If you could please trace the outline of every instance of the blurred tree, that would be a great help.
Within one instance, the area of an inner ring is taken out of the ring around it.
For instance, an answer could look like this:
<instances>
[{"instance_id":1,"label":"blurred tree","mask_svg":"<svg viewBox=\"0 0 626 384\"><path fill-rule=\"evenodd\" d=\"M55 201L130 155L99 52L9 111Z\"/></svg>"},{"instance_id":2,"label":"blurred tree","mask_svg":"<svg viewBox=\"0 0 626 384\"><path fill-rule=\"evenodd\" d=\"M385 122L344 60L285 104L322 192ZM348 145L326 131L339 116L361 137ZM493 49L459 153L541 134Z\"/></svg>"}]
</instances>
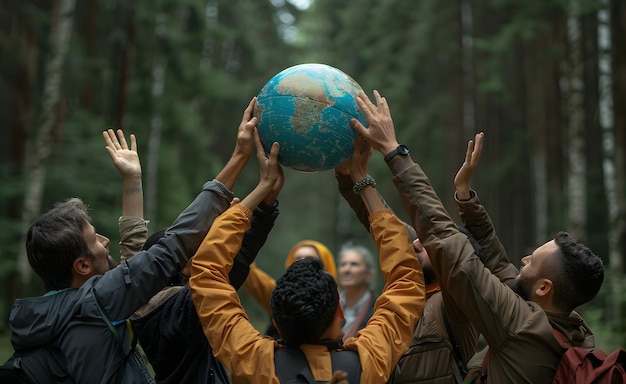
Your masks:
<instances>
[{"instance_id":1,"label":"blurred tree","mask_svg":"<svg viewBox=\"0 0 626 384\"><path fill-rule=\"evenodd\" d=\"M607 203L608 217L609 268L608 281L611 295L609 312L614 334L623 335L626 331L623 317L625 301L623 297L624 287L623 281L624 275L624 267L623 240L620 249L620 238L624 233L626 225L624 215L619 213L625 212L624 199L619 197L616 157L616 128L614 122L613 97L612 56L611 17L608 0L603 0L601 9L597 12L598 30L598 42L599 52L598 57L599 79L599 123L602 130L604 182Z\"/></svg>"},{"instance_id":2,"label":"blurred tree","mask_svg":"<svg viewBox=\"0 0 626 384\"><path fill-rule=\"evenodd\" d=\"M357 80L368 94L378 88L391 104L399 140L410 147L412 156L421 163L452 215L457 211L452 201L452 179L462 162L466 142L476 130L486 132L486 148L473 186L490 212L513 262L568 225L574 186L568 187L569 148L568 127L577 120L584 146L576 146L582 172L576 180L585 184L586 196L577 198L583 206L577 225L595 252L607 255L611 276L624 276L626 198L624 154L626 143L626 3L621 0L607 0L608 21L598 20L598 0L459 0L454 2L397 0L313 1L269 0L155 0L150 2L111 0L85 0L75 4L74 27L59 76L63 78L55 109L47 165L40 205L46 206L70 196L80 196L91 205L95 227L111 237L111 254L117 255L117 219L121 205L121 181L103 148L99 132L110 127L137 134L146 190L146 215L152 230L168 225L195 195L201 184L218 172L231 153L242 110L268 79L284 68L304 62L320 62L336 66ZM0 121L7 127L6 140L0 142L0 208L0 283L4 314L17 293L17 250L23 248L21 223L26 189L25 165L43 125L46 66L53 51L53 6L63 2L17 1L0 2ZM303 238L317 239L336 251L346 239L372 246L370 238L338 195L332 171L309 175L286 169L287 184L279 197L281 214L259 259L259 265L276 277L284 270L283 261L290 246ZM402 218L406 219L384 161L376 154L370 167L379 189ZM568 60L578 63L583 98L576 107L581 119L568 111ZM567 36L568 4L577 4L581 46L573 51ZM234 191L242 197L257 183L258 172L253 164L245 169ZM610 27L610 47L599 47L602 25ZM21 294L39 294L43 287L33 281ZM613 99L613 112L605 110L608 90ZM600 60L611 60L609 84L605 66ZM603 303L604 291L596 302Z\"/></svg>"},{"instance_id":3,"label":"blurred tree","mask_svg":"<svg viewBox=\"0 0 626 384\"><path fill-rule=\"evenodd\" d=\"M568 51L567 70L567 80L561 83L568 86L564 92L567 99L568 133L567 137L568 157L567 177L568 213L569 230L575 237L585 240L586 212L586 166L584 129L585 125L584 100L584 90L582 52L582 42L580 20L580 0L569 0L568 5L567 30Z\"/></svg>"},{"instance_id":4,"label":"blurred tree","mask_svg":"<svg viewBox=\"0 0 626 384\"><path fill-rule=\"evenodd\" d=\"M56 111L61 97L63 85L63 66L72 32L75 0L61 0L53 10L54 15L52 19L50 35L50 51L45 70L45 82L43 96L43 108L40 115L41 124L37 134L37 138L28 162L28 181L24 198L22 217L22 229L23 237L20 244L25 244L26 232L30 224L40 213L45 182L47 163L51 151L52 141L52 130L57 121ZM21 278L23 284L29 284L33 270L29 266L24 246L20 246L17 260Z\"/></svg>"}]
</instances>

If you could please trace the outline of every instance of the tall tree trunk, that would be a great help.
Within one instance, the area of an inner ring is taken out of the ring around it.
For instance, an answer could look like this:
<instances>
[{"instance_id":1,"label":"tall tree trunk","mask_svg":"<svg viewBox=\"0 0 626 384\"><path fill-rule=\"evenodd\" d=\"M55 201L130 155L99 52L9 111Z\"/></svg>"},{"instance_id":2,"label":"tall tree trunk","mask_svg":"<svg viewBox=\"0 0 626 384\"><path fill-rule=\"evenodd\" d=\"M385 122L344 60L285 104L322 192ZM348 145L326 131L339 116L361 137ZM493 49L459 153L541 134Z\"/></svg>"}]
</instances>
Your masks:
<instances>
[{"instance_id":1,"label":"tall tree trunk","mask_svg":"<svg viewBox=\"0 0 626 384\"><path fill-rule=\"evenodd\" d=\"M210 70L213 65L213 57L215 49L215 40L212 34L212 30L215 29L218 22L219 8L219 4L214 0L207 0L205 8L205 26L206 30L204 39L203 40L203 44L200 64L200 68L204 70Z\"/></svg>"},{"instance_id":2,"label":"tall tree trunk","mask_svg":"<svg viewBox=\"0 0 626 384\"><path fill-rule=\"evenodd\" d=\"M463 130L465 138L472 138L476 132L475 124L476 118L476 112L474 66L473 43L473 9L472 0L461 0L461 34L462 66L463 88Z\"/></svg>"},{"instance_id":3,"label":"tall tree trunk","mask_svg":"<svg viewBox=\"0 0 626 384\"><path fill-rule=\"evenodd\" d=\"M547 139L546 135L549 131L548 116L547 110L549 101L545 91L546 85L550 83L548 74L550 69L546 66L547 59L543 53L544 45L533 40L526 43L524 47L525 65L526 103L527 131L532 132L531 161L532 194L534 225L535 229L531 244L540 244L544 242L548 231L548 200L549 195L548 182ZM540 33L537 40L542 41L550 41L544 35Z\"/></svg>"},{"instance_id":4,"label":"tall tree trunk","mask_svg":"<svg viewBox=\"0 0 626 384\"><path fill-rule=\"evenodd\" d=\"M31 277L31 269L28 263L26 252L24 247L26 232L29 225L40 212L46 174L46 164L51 151L51 136L53 127L55 123L55 111L61 97L64 61L71 37L75 0L61 0L58 5L58 14L52 18L50 37L50 56L45 69L45 82L43 94L43 106L41 116L41 123L38 134L28 168L30 172L23 205L22 222L23 239L20 243L20 248L18 252L18 268L23 284L28 284Z\"/></svg>"},{"instance_id":5,"label":"tall tree trunk","mask_svg":"<svg viewBox=\"0 0 626 384\"><path fill-rule=\"evenodd\" d=\"M620 205L618 194L615 158L615 127L614 123L612 85L610 14L607 0L602 0L602 8L597 13L598 25L598 47L599 53L598 57L599 79L599 121L602 131L604 184L608 208L609 277L610 291L610 317L609 322L612 326L614 335L623 335L621 323L623 299L622 300L624 267L623 262L623 250L620 246L620 237L624 230L625 225L624 220L624 207Z\"/></svg>"},{"instance_id":6,"label":"tall tree trunk","mask_svg":"<svg viewBox=\"0 0 626 384\"><path fill-rule=\"evenodd\" d=\"M612 84L614 112L615 140L616 193L618 203L619 233L617 233L617 248L622 252L620 265L622 266L621 273L625 273L624 265L626 264L626 226L624 222L626 218L626 128L626 83L626 40L626 3L622 0L611 0L611 47L612 69Z\"/></svg>"},{"instance_id":7,"label":"tall tree trunk","mask_svg":"<svg viewBox=\"0 0 626 384\"><path fill-rule=\"evenodd\" d=\"M567 27L567 37L569 49L568 64L567 112L568 118L568 173L567 195L569 196L568 209L569 231L576 237L582 240L585 236L586 214L586 165L584 133L584 92L583 71L579 0L570 0Z\"/></svg>"},{"instance_id":8,"label":"tall tree trunk","mask_svg":"<svg viewBox=\"0 0 626 384\"><path fill-rule=\"evenodd\" d=\"M92 57L96 51L97 25L97 11L98 7L97 0L88 0L85 11L83 37L85 53L87 57ZM84 83L79 97L81 107L93 113L94 101L94 82L92 76L89 75L84 77L83 83Z\"/></svg>"},{"instance_id":9,"label":"tall tree trunk","mask_svg":"<svg viewBox=\"0 0 626 384\"><path fill-rule=\"evenodd\" d=\"M135 48L136 33L135 18L138 0L133 0L129 5L129 14L126 21L125 32L125 41L120 64L120 73L118 90L118 94L116 100L116 116L114 116L117 126L117 127L124 128L126 106L127 102L130 79L130 75Z\"/></svg>"},{"instance_id":10,"label":"tall tree trunk","mask_svg":"<svg viewBox=\"0 0 626 384\"><path fill-rule=\"evenodd\" d=\"M161 41L165 30L165 14L159 13L156 18L155 29L155 62L152 71L152 84L151 88L152 112L149 137L148 142L148 155L146 181L145 206L146 217L153 223L157 223L157 206L156 201L157 195L159 154L162 123L161 110L160 105L164 87L165 77L165 66L162 61L160 50Z\"/></svg>"}]
</instances>

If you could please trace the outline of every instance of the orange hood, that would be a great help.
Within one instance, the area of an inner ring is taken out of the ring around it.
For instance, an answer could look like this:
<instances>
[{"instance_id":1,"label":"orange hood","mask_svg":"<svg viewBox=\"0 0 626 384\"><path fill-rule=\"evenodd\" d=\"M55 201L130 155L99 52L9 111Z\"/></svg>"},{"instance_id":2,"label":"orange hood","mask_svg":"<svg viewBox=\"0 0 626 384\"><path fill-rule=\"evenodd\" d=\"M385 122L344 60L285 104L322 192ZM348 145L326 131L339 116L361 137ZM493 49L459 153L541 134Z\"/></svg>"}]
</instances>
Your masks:
<instances>
[{"instance_id":1,"label":"orange hood","mask_svg":"<svg viewBox=\"0 0 626 384\"><path fill-rule=\"evenodd\" d=\"M300 247L305 246L311 246L315 248L320 257L320 258L324 265L327 272L328 272L337 280L337 275L336 268L333 255L327 247L321 243L313 240L303 240L294 245L291 249L287 258L285 262L285 268L287 268L293 263L294 259L294 254Z\"/></svg>"}]
</instances>

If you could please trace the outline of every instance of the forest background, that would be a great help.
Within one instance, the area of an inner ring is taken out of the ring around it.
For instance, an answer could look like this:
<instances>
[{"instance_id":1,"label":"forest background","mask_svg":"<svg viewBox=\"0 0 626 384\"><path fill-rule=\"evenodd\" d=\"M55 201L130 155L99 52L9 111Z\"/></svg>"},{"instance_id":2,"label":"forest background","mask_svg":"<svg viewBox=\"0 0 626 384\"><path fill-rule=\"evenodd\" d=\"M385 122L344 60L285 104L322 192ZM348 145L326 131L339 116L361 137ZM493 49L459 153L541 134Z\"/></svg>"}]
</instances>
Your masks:
<instances>
[{"instance_id":1,"label":"forest background","mask_svg":"<svg viewBox=\"0 0 626 384\"><path fill-rule=\"evenodd\" d=\"M626 3L622 0L204 0L8 0L0 3L0 118L1 129L0 154L0 358L10 355L8 314L15 297L44 294L40 280L31 271L25 258L24 235L29 224L56 201L79 195L89 204L96 229L111 238L111 255L119 255L117 221L121 211L122 181L104 148L101 132L108 128L121 128L137 135L143 170L145 213L151 232L168 225L199 191L204 181L212 179L229 158L243 109L271 76L292 65L314 62L332 65L351 75L369 95L376 88L389 100L399 141L409 146L413 158L422 165L452 216L459 219L453 199L453 177L463 161L466 144L478 131L486 132L485 147L473 184L490 214L512 261L518 266L520 258L561 230L570 231L602 256L607 266L606 282L595 300L580 309L594 329L599 346L606 349L626 346L624 262L626 257L625 121L626 117ZM284 270L284 261L291 246L301 239L316 239L335 252L349 239L373 248L373 242L338 193L332 171L309 174L286 170L286 184L279 198L281 214L257 260L260 267L277 278ZM406 220L387 167L377 153L371 161L371 174L395 211ZM256 185L258 174L254 158L235 186L235 195L243 197ZM242 301L259 330L266 327L268 317L241 291Z\"/></svg>"}]
</instances>

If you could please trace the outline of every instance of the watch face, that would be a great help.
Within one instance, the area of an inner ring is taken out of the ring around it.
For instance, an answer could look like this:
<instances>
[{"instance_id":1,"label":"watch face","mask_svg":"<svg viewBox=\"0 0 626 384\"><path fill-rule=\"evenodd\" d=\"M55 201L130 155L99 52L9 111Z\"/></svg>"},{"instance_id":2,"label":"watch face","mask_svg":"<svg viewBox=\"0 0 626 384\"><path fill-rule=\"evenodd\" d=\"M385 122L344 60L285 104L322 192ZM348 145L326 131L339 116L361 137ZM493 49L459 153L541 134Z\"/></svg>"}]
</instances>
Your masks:
<instances>
[{"instance_id":1,"label":"watch face","mask_svg":"<svg viewBox=\"0 0 626 384\"><path fill-rule=\"evenodd\" d=\"M407 155L409 152L409 148L404 145L400 145L398 148L398 153L402 155Z\"/></svg>"}]
</instances>

